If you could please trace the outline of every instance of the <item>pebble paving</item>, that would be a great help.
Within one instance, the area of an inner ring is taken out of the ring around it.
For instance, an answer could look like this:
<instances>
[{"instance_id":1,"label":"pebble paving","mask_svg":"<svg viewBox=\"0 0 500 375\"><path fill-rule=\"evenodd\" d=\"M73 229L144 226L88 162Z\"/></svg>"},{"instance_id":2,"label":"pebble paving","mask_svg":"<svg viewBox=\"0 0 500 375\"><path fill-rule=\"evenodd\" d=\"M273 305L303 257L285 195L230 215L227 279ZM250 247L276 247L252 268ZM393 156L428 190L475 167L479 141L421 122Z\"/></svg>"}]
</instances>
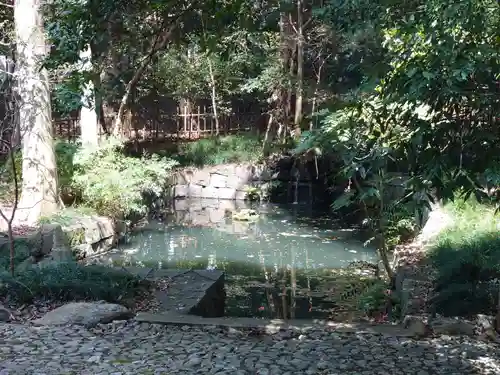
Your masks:
<instances>
[{"instance_id":1,"label":"pebble paving","mask_svg":"<svg viewBox=\"0 0 500 375\"><path fill-rule=\"evenodd\" d=\"M457 337L442 337L418 341L412 339L364 333L340 333L332 331L312 330L303 333L281 332L274 335L249 336L247 333L235 330L225 330L214 327L176 327L130 322L103 325L90 329L79 327L40 327L6 324L0 325L0 375L57 375L62 374L101 375L164 375L187 374L250 375L311 375L315 374L342 375L395 375L404 374L427 375L500 374L500 347L494 344Z\"/></svg>"}]
</instances>

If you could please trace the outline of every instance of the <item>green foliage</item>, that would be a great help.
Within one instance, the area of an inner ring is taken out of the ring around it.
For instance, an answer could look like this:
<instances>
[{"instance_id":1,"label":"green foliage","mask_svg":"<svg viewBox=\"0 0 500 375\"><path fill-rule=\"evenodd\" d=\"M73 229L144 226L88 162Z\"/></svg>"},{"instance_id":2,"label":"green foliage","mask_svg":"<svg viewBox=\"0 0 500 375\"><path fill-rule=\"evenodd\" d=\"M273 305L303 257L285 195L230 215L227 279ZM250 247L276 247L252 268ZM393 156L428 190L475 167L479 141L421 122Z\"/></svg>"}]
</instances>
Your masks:
<instances>
[{"instance_id":1,"label":"green foliage","mask_svg":"<svg viewBox=\"0 0 500 375\"><path fill-rule=\"evenodd\" d=\"M13 261L16 268L20 264L26 259L30 256L30 249L36 245L29 242L24 238L14 238L14 247L15 251ZM2 246L0 254L0 271L5 269L5 271L9 270L10 264L10 251L9 246Z\"/></svg>"},{"instance_id":2,"label":"green foliage","mask_svg":"<svg viewBox=\"0 0 500 375\"><path fill-rule=\"evenodd\" d=\"M439 235L430 253L430 259L437 271L436 284L437 297L434 302L437 311L447 315L467 315L477 313L491 313L495 308L495 300L497 296L495 284L500 278L500 238L498 234L500 229L500 218L493 213L495 208L468 201L458 200L453 204L447 206L454 215L454 225Z\"/></svg>"},{"instance_id":3,"label":"green foliage","mask_svg":"<svg viewBox=\"0 0 500 375\"><path fill-rule=\"evenodd\" d=\"M175 164L156 157L136 159L124 156L122 152L122 142L112 139L96 149L82 148L76 156L75 161L76 170L74 178L74 186L81 192L84 203L101 213L105 213L114 217L126 216L134 212L144 213L143 194L150 192L157 195L161 194L168 175L169 169Z\"/></svg>"},{"instance_id":4,"label":"green foliage","mask_svg":"<svg viewBox=\"0 0 500 375\"><path fill-rule=\"evenodd\" d=\"M118 302L125 298L132 296L138 289L141 281L136 277L120 270L115 270L101 266L83 266L76 263L62 263L40 267L36 267L17 273L13 278L7 271L0 273L0 296L10 298L20 303L30 302L35 298L41 298L58 301L91 300L105 300L109 302Z\"/></svg>"},{"instance_id":5,"label":"green foliage","mask_svg":"<svg viewBox=\"0 0 500 375\"><path fill-rule=\"evenodd\" d=\"M172 168L176 165L175 161L154 155L137 158L125 156L123 152L124 142L111 138L97 148L84 147L79 150L74 159L75 170L73 178L73 186L80 194L85 205L94 209L100 214L118 218L125 218L134 215L143 215L148 212L146 197L161 197L165 192L166 184Z\"/></svg>"},{"instance_id":6,"label":"green foliage","mask_svg":"<svg viewBox=\"0 0 500 375\"><path fill-rule=\"evenodd\" d=\"M74 143L62 141L58 141L55 143L56 165L57 165L58 181L61 189L65 188L70 186L72 181L74 169L73 160L76 153L78 149L78 145Z\"/></svg>"},{"instance_id":7,"label":"green foliage","mask_svg":"<svg viewBox=\"0 0 500 375\"><path fill-rule=\"evenodd\" d=\"M258 137L250 135L231 135L227 136L207 138L188 143L182 146L178 156L175 157L181 165L193 165L197 166L210 165L214 165L228 163L248 162L257 161L262 155L262 144Z\"/></svg>"},{"instance_id":8,"label":"green foliage","mask_svg":"<svg viewBox=\"0 0 500 375\"><path fill-rule=\"evenodd\" d=\"M79 207L67 207L63 209L48 217L43 216L39 220L39 224L54 223L60 224L62 226L67 226L74 222L76 219L87 216L92 216L98 213L90 207L81 206Z\"/></svg>"},{"instance_id":9,"label":"green foliage","mask_svg":"<svg viewBox=\"0 0 500 375\"><path fill-rule=\"evenodd\" d=\"M368 316L376 316L381 313L385 313L388 306L388 299L392 298L390 294L389 295L390 287L380 279L369 286L362 292L358 298L358 308L362 311Z\"/></svg>"},{"instance_id":10,"label":"green foliage","mask_svg":"<svg viewBox=\"0 0 500 375\"><path fill-rule=\"evenodd\" d=\"M60 188L63 189L69 187L71 183L73 174L73 158L78 148L77 144L61 140L56 140L54 145L55 149L56 161L59 183ZM14 160L17 178L20 180L22 179L22 155L21 151L17 151L15 154ZM10 179L13 179L13 169L10 157L5 164L5 169Z\"/></svg>"},{"instance_id":11,"label":"green foliage","mask_svg":"<svg viewBox=\"0 0 500 375\"><path fill-rule=\"evenodd\" d=\"M419 229L415 221L415 215L414 211L409 210L409 205L402 204L399 206L393 206L394 210L391 212L386 212L387 219L385 232L387 245L390 249L394 249L398 245L406 242L414 237L417 233Z\"/></svg>"}]
</instances>

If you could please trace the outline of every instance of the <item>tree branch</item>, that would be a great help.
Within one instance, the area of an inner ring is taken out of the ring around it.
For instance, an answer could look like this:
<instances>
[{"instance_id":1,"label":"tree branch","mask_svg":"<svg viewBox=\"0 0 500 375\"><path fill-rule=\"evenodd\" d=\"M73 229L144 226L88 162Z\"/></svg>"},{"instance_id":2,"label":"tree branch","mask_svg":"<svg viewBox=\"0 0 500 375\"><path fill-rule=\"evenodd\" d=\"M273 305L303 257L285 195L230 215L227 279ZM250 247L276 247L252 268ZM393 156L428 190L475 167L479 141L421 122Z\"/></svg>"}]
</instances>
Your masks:
<instances>
[{"instance_id":1,"label":"tree branch","mask_svg":"<svg viewBox=\"0 0 500 375\"><path fill-rule=\"evenodd\" d=\"M177 29L184 14L193 8L196 2L192 2L187 8L176 16L170 26L158 34L146 56L142 59L138 67L133 76L129 81L126 86L125 92L120 103L119 109L113 126L113 134L118 135L122 123L122 119L131 94L148 66L151 62L156 54L164 48L170 40L172 33ZM166 27L167 18L162 23L162 28Z\"/></svg>"}]
</instances>

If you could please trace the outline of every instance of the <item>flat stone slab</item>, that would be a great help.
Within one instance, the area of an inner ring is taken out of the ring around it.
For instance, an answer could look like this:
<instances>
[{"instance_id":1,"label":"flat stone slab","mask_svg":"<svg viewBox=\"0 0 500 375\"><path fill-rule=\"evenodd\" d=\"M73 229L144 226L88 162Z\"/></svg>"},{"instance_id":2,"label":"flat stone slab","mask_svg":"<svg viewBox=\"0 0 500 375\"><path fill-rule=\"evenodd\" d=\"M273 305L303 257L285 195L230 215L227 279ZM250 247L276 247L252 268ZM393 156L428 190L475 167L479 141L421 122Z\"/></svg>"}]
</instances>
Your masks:
<instances>
[{"instance_id":1,"label":"flat stone slab","mask_svg":"<svg viewBox=\"0 0 500 375\"><path fill-rule=\"evenodd\" d=\"M168 313L185 314L192 314L207 317L218 317L224 315L225 305L224 272L216 270L188 270L143 268L137 267L123 267L123 269L132 274L148 280L168 279L172 282L170 283L167 291L156 291L156 297L160 303L162 312Z\"/></svg>"},{"instance_id":2,"label":"flat stone slab","mask_svg":"<svg viewBox=\"0 0 500 375\"><path fill-rule=\"evenodd\" d=\"M135 320L139 322L155 324L182 326L213 326L225 328L242 329L256 329L265 331L269 333L275 333L281 330L306 331L320 328L327 330L332 330L344 333L367 333L403 337L412 337L413 333L409 330L397 325L384 324L342 323L320 320L293 320L227 317L211 318L204 318L191 315L182 315L174 313L164 313L154 314L141 312L136 315Z\"/></svg>"}]
</instances>

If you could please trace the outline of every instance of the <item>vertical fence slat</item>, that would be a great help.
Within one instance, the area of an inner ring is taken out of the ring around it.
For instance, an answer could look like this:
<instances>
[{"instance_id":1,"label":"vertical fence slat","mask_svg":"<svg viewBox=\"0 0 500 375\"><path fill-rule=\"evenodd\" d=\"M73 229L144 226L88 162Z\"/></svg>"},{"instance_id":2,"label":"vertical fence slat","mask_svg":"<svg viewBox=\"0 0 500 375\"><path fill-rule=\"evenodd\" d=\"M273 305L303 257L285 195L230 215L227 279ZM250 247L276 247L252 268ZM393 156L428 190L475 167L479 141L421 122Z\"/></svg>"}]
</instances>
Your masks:
<instances>
[{"instance_id":1,"label":"vertical fence slat","mask_svg":"<svg viewBox=\"0 0 500 375\"><path fill-rule=\"evenodd\" d=\"M155 108L145 105L133 118L134 125L128 130L131 132L134 128L137 137L138 129L150 130L144 133L145 137L150 139L183 138L193 139L215 135L215 119L212 107L204 104L191 103L192 112L187 105L178 105L164 108L163 101L158 99L151 101ZM218 120L221 134L226 134L250 130L255 126L265 114L243 111L238 107L229 113L218 113ZM59 117L54 114L54 132L56 136L72 141L79 136L80 132L78 119L75 113L68 117Z\"/></svg>"}]
</instances>

